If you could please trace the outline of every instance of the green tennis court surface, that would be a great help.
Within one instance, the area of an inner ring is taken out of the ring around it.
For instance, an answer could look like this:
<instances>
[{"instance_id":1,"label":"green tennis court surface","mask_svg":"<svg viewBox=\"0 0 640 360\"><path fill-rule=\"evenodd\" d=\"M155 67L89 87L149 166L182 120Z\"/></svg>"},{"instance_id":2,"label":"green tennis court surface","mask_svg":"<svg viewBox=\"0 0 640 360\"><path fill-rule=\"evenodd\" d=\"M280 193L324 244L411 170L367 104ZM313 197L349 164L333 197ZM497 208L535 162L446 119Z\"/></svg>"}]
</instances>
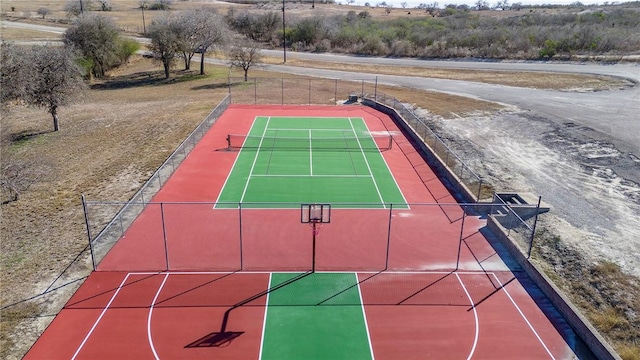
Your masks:
<instances>
[{"instance_id":1,"label":"green tennis court surface","mask_svg":"<svg viewBox=\"0 0 640 360\"><path fill-rule=\"evenodd\" d=\"M304 275L287 273L275 273L271 275L270 289L288 281L287 285L269 294L267 313L263 338L262 360L277 359L372 359L372 354L357 276L352 273L317 273Z\"/></svg>"},{"instance_id":2,"label":"green tennis court surface","mask_svg":"<svg viewBox=\"0 0 640 360\"><path fill-rule=\"evenodd\" d=\"M281 117L256 117L248 135L229 135L229 148L240 148L240 152L218 199L216 208L234 207L243 202L243 207L270 208L298 207L300 203L330 203L336 207L363 208L385 208L389 203L402 204L406 202L380 152L391 148L391 137L387 134L377 135L371 134L363 118Z\"/></svg>"}]
</instances>

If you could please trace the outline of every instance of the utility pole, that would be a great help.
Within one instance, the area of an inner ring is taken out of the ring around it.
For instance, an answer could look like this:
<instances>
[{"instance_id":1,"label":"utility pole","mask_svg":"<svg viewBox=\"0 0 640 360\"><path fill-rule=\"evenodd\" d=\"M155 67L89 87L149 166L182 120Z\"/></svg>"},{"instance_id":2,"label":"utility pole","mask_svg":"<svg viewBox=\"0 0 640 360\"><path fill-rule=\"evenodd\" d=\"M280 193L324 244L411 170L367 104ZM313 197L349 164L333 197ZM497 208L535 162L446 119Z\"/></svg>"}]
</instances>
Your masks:
<instances>
[{"instance_id":1,"label":"utility pole","mask_svg":"<svg viewBox=\"0 0 640 360\"><path fill-rule=\"evenodd\" d=\"M285 0L283 0L282 3L282 19L283 27L282 25L283 35L283 63L286 63L286 33L285 14Z\"/></svg>"},{"instance_id":2,"label":"utility pole","mask_svg":"<svg viewBox=\"0 0 640 360\"><path fill-rule=\"evenodd\" d=\"M143 25L143 34L146 38L146 26L144 13L144 9L146 5L146 1L143 1L141 4L142 15Z\"/></svg>"}]
</instances>

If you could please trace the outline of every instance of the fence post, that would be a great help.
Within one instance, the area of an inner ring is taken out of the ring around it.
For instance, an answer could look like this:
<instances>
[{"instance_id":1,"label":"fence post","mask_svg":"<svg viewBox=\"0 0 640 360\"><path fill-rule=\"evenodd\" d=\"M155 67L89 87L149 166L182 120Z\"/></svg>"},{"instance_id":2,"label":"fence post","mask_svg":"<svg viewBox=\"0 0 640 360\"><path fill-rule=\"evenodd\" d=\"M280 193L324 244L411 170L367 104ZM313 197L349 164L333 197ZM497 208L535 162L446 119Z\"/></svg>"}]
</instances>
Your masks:
<instances>
[{"instance_id":1,"label":"fence post","mask_svg":"<svg viewBox=\"0 0 640 360\"><path fill-rule=\"evenodd\" d=\"M281 78L281 105L284 105L284 78Z\"/></svg>"},{"instance_id":2,"label":"fence post","mask_svg":"<svg viewBox=\"0 0 640 360\"><path fill-rule=\"evenodd\" d=\"M378 78L376 75L375 79L374 90L374 101L377 102L377 90L378 82Z\"/></svg>"},{"instance_id":3,"label":"fence post","mask_svg":"<svg viewBox=\"0 0 640 360\"><path fill-rule=\"evenodd\" d=\"M334 103L331 105L335 105L337 104L338 94L337 96L338 88L338 79L335 79L334 92Z\"/></svg>"},{"instance_id":4,"label":"fence post","mask_svg":"<svg viewBox=\"0 0 640 360\"><path fill-rule=\"evenodd\" d=\"M257 80L258 79L254 78L254 104L257 104Z\"/></svg>"},{"instance_id":5,"label":"fence post","mask_svg":"<svg viewBox=\"0 0 640 360\"><path fill-rule=\"evenodd\" d=\"M242 203L238 203L239 215L239 234L240 254L240 270L244 270L243 259L243 244L242 227L243 229L242 222Z\"/></svg>"},{"instance_id":6,"label":"fence post","mask_svg":"<svg viewBox=\"0 0 640 360\"><path fill-rule=\"evenodd\" d=\"M311 105L311 81L312 81L310 77L309 80L309 100L308 105Z\"/></svg>"},{"instance_id":7,"label":"fence post","mask_svg":"<svg viewBox=\"0 0 640 360\"><path fill-rule=\"evenodd\" d=\"M532 250L535 233L536 228L539 214L539 211L541 203L541 196L539 196L538 202L536 208L536 212L532 229L527 257L527 259L530 259L531 254Z\"/></svg>"},{"instance_id":8,"label":"fence post","mask_svg":"<svg viewBox=\"0 0 640 360\"><path fill-rule=\"evenodd\" d=\"M385 260L385 266L384 270L386 271L388 268L389 257L390 247L391 231L392 219L393 203L391 203L389 207L388 229L388 233L387 244Z\"/></svg>"},{"instance_id":9,"label":"fence post","mask_svg":"<svg viewBox=\"0 0 640 360\"><path fill-rule=\"evenodd\" d=\"M460 231L459 242L458 252L456 264L456 269L454 270L459 270L459 266L461 251L461 247L463 239L463 235L465 219L466 215L466 206L462 206L463 213Z\"/></svg>"},{"instance_id":10,"label":"fence post","mask_svg":"<svg viewBox=\"0 0 640 360\"><path fill-rule=\"evenodd\" d=\"M84 194L82 194L81 197L82 204L84 215L86 228L89 244L92 263L93 269L95 272L97 264L96 263L94 254L94 250L93 248L91 235L87 209L86 202Z\"/></svg>"},{"instance_id":11,"label":"fence post","mask_svg":"<svg viewBox=\"0 0 640 360\"><path fill-rule=\"evenodd\" d=\"M166 271L169 271L169 265L168 248L167 243L166 228L165 224L164 211L163 204L161 201L160 205L161 215L162 230L163 234L163 239L165 251Z\"/></svg>"},{"instance_id":12,"label":"fence post","mask_svg":"<svg viewBox=\"0 0 640 360\"><path fill-rule=\"evenodd\" d=\"M361 82L361 99L364 98L364 79L362 79Z\"/></svg>"}]
</instances>

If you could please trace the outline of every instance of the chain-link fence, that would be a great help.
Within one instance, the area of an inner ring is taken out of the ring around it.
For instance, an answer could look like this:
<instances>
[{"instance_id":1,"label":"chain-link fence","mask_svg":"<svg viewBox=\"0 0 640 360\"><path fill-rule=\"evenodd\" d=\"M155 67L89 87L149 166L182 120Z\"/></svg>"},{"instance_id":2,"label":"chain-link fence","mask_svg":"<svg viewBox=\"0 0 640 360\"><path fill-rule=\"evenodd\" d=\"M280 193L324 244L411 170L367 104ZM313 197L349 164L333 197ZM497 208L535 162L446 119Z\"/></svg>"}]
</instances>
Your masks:
<instances>
[{"instance_id":1,"label":"chain-link fence","mask_svg":"<svg viewBox=\"0 0 640 360\"><path fill-rule=\"evenodd\" d=\"M104 206L89 213L83 198L86 224L90 224L87 228L90 240L90 244L79 250L69 263L51 283L41 285L36 289L37 293L31 297L23 300L3 305L0 310L12 308L16 311L33 312L34 316L38 314L56 314L62 305L96 266L96 259L104 256L119 238L121 233L131 225L144 208L146 204L166 181L177 167L218 118L230 104L230 98L228 94L214 109L177 148L133 197L131 201L124 203L114 203ZM143 248L139 255L144 256Z\"/></svg>"},{"instance_id":2,"label":"chain-link fence","mask_svg":"<svg viewBox=\"0 0 640 360\"><path fill-rule=\"evenodd\" d=\"M395 109L398 113L447 168L473 193L477 200L492 196L492 190L483 183L482 178L469 167L427 124L424 118L416 113L399 100L378 91L377 79L364 79L356 81L349 81L337 79L306 78L248 78L248 79L232 77L229 80L229 92L233 103L250 104L307 105L315 105L328 104L333 105L354 102L364 98L380 103Z\"/></svg>"},{"instance_id":3,"label":"chain-link fence","mask_svg":"<svg viewBox=\"0 0 640 360\"><path fill-rule=\"evenodd\" d=\"M465 185L475 197L477 201L491 196L492 192L483 182L482 178L455 153L427 124L425 119L407 106L406 104L395 98L379 92L373 94L364 94L366 98L385 105L393 109L397 112L428 147L431 151L451 173L457 177L458 181Z\"/></svg>"},{"instance_id":4,"label":"chain-link fence","mask_svg":"<svg viewBox=\"0 0 640 360\"><path fill-rule=\"evenodd\" d=\"M286 105L334 105L355 102L366 93L375 91L375 79L366 79L355 81L350 81L338 79L306 78L250 78L246 80L243 78L229 77L229 93L234 104L263 104Z\"/></svg>"},{"instance_id":5,"label":"chain-link fence","mask_svg":"<svg viewBox=\"0 0 640 360\"><path fill-rule=\"evenodd\" d=\"M487 247L478 246L485 240L479 231L487 222L481 216L483 204L366 204L346 203L332 204L331 222L319 229L317 247L312 249L313 228L301 222L301 204L285 203L213 203L135 202L120 203L93 201L85 201L88 226L92 228L101 226L101 215L119 208L132 210L119 212L103 231L90 242L97 270L176 271L305 271L313 268L322 271L442 270L447 271L458 269L481 269L474 259L486 259ZM472 258L469 254L475 251L482 251Z\"/></svg>"},{"instance_id":6,"label":"chain-link fence","mask_svg":"<svg viewBox=\"0 0 640 360\"><path fill-rule=\"evenodd\" d=\"M113 203L91 212L85 207L85 214L90 214L92 221L86 221L88 235L93 245L92 250L93 268L102 259L118 239L120 233L129 227L144 208L144 204L150 201L195 146L230 104L231 98L228 94L189 135L150 177L128 203Z\"/></svg>"}]
</instances>

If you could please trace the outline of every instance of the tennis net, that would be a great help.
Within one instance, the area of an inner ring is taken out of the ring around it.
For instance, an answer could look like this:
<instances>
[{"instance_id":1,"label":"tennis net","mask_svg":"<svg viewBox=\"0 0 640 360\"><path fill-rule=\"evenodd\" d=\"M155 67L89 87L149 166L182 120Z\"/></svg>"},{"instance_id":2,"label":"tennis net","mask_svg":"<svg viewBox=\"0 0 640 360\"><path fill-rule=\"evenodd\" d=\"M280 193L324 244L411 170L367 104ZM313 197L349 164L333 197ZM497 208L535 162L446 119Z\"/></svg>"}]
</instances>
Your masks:
<instances>
[{"instance_id":1,"label":"tennis net","mask_svg":"<svg viewBox=\"0 0 640 360\"><path fill-rule=\"evenodd\" d=\"M364 136L319 137L297 137L275 136L259 136L235 134L227 134L228 149L253 149L268 150L272 149L295 150L331 150L354 151L382 151L391 149L392 145L392 135L387 133L385 134L368 134Z\"/></svg>"}]
</instances>

